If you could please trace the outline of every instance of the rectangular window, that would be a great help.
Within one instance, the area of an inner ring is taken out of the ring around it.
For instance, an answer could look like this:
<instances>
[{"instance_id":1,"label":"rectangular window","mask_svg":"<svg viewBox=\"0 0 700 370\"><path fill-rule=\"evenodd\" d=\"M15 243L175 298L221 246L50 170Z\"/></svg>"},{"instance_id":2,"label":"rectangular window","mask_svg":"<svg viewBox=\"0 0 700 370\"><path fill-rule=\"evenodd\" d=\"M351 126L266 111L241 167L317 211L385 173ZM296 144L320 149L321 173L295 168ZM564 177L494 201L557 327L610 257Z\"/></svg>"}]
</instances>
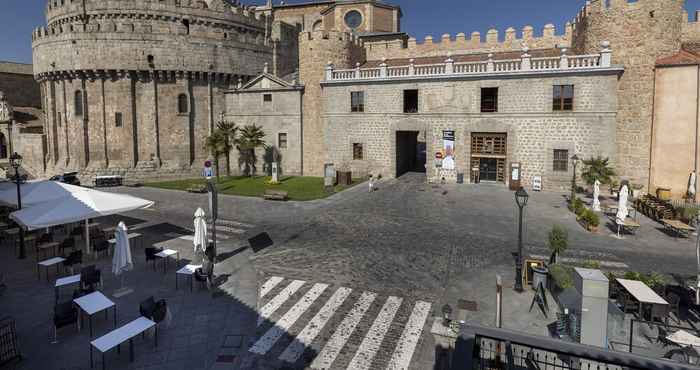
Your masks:
<instances>
[{"instance_id":1,"label":"rectangular window","mask_svg":"<svg viewBox=\"0 0 700 370\"><path fill-rule=\"evenodd\" d=\"M123 125L123 117L121 112L115 112L115 127L122 127Z\"/></svg>"},{"instance_id":2,"label":"rectangular window","mask_svg":"<svg viewBox=\"0 0 700 370\"><path fill-rule=\"evenodd\" d=\"M554 85L553 88L553 111L573 111L574 89L574 85Z\"/></svg>"},{"instance_id":3,"label":"rectangular window","mask_svg":"<svg viewBox=\"0 0 700 370\"><path fill-rule=\"evenodd\" d=\"M404 113L418 113L418 90L404 90Z\"/></svg>"},{"instance_id":4,"label":"rectangular window","mask_svg":"<svg viewBox=\"0 0 700 370\"><path fill-rule=\"evenodd\" d=\"M481 112L488 113L494 112L498 112L498 88L481 88Z\"/></svg>"},{"instance_id":5,"label":"rectangular window","mask_svg":"<svg viewBox=\"0 0 700 370\"><path fill-rule=\"evenodd\" d=\"M553 171L560 172L568 172L568 160L569 162L568 154L568 150L555 149L553 152Z\"/></svg>"},{"instance_id":6,"label":"rectangular window","mask_svg":"<svg viewBox=\"0 0 700 370\"><path fill-rule=\"evenodd\" d=\"M353 143L353 160L363 160L363 144L361 143Z\"/></svg>"},{"instance_id":7,"label":"rectangular window","mask_svg":"<svg viewBox=\"0 0 700 370\"><path fill-rule=\"evenodd\" d=\"M278 136L278 148L282 149L286 149L287 147L287 133L279 133Z\"/></svg>"},{"instance_id":8,"label":"rectangular window","mask_svg":"<svg viewBox=\"0 0 700 370\"><path fill-rule=\"evenodd\" d=\"M272 102L272 94L263 94L263 102L268 103Z\"/></svg>"},{"instance_id":9,"label":"rectangular window","mask_svg":"<svg viewBox=\"0 0 700 370\"><path fill-rule=\"evenodd\" d=\"M364 92L360 91L358 92L351 92L351 112L364 112Z\"/></svg>"},{"instance_id":10,"label":"rectangular window","mask_svg":"<svg viewBox=\"0 0 700 370\"><path fill-rule=\"evenodd\" d=\"M60 128L62 124L62 114L61 112L57 112L57 123Z\"/></svg>"}]
</instances>

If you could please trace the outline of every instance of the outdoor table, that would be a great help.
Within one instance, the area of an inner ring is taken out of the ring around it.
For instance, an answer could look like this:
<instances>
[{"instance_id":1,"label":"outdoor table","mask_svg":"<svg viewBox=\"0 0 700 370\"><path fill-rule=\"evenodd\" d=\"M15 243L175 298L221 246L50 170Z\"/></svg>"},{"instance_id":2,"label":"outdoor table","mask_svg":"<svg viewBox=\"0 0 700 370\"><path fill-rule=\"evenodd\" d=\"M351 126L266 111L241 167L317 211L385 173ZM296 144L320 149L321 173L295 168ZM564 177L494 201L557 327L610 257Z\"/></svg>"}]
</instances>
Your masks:
<instances>
[{"instance_id":1,"label":"outdoor table","mask_svg":"<svg viewBox=\"0 0 700 370\"><path fill-rule=\"evenodd\" d=\"M117 313L116 308L116 304L101 293L101 292L97 291L90 294L77 298L73 300L89 317L90 337L93 337L92 318L94 314L104 310L105 312L105 318L107 318L107 311L110 307L114 307L114 327L116 328L117 323L116 318ZM80 313L79 328L82 321L82 313Z\"/></svg>"},{"instance_id":2,"label":"outdoor table","mask_svg":"<svg viewBox=\"0 0 700 370\"><path fill-rule=\"evenodd\" d=\"M60 243L56 242L50 242L48 243L43 243L35 246L36 252L36 257L38 261L39 254L40 250L45 258L45 253L47 249L53 248L53 252L54 252L53 256L57 256L57 252L56 250Z\"/></svg>"},{"instance_id":3,"label":"outdoor table","mask_svg":"<svg viewBox=\"0 0 700 370\"><path fill-rule=\"evenodd\" d=\"M59 288L70 285L75 284L80 284L81 274L77 274L75 275L74 275L57 279L55 283L55 290L56 302L58 302L59 294Z\"/></svg>"},{"instance_id":4,"label":"outdoor table","mask_svg":"<svg viewBox=\"0 0 700 370\"><path fill-rule=\"evenodd\" d=\"M56 275L58 275L59 271L59 264L64 261L65 261L65 258L59 257L54 257L49 259L41 261L37 263L37 271L39 281L40 279L40 267L44 266L46 270L46 274L47 282L49 281L49 274L48 270L50 266L56 265Z\"/></svg>"},{"instance_id":5,"label":"outdoor table","mask_svg":"<svg viewBox=\"0 0 700 370\"><path fill-rule=\"evenodd\" d=\"M640 303L639 312L639 317L642 318L642 311L644 303L653 305L652 307L662 306L666 308L668 307L669 303L645 284L639 281L616 278L617 282ZM652 310L652 320L654 315L653 308Z\"/></svg>"},{"instance_id":6,"label":"outdoor table","mask_svg":"<svg viewBox=\"0 0 700 370\"><path fill-rule=\"evenodd\" d=\"M106 334L90 342L90 360L91 368L94 368L93 353L93 347L102 353L102 370L106 369L105 357L105 353L117 346L118 354L120 351L120 345L128 340L130 352L130 362L134 362L134 353L133 338L143 333L150 328L155 327L155 347L157 347L157 326L155 322L144 317L140 317L125 325Z\"/></svg>"},{"instance_id":7,"label":"outdoor table","mask_svg":"<svg viewBox=\"0 0 700 370\"><path fill-rule=\"evenodd\" d=\"M697 350L700 349L700 338L687 332L688 331L680 330L666 337L666 339L683 347L690 347L693 351L695 356L691 356L690 352L685 354L688 355L688 364L697 364ZM694 362L692 357L694 357Z\"/></svg>"},{"instance_id":8,"label":"outdoor table","mask_svg":"<svg viewBox=\"0 0 700 370\"><path fill-rule=\"evenodd\" d=\"M143 241L142 234L138 233L130 233L126 235L129 240L136 238L138 238L141 249L143 245ZM108 241L109 245L109 249L115 247L116 243L116 236L115 238L109 239ZM109 253L111 256L111 252L108 251L108 255Z\"/></svg>"},{"instance_id":9,"label":"outdoor table","mask_svg":"<svg viewBox=\"0 0 700 370\"><path fill-rule=\"evenodd\" d=\"M201 266L203 265L195 265L189 264L176 271L176 291L178 288L178 276L180 275L187 276L189 279L191 291L193 290L193 275L196 269L203 267Z\"/></svg>"},{"instance_id":10,"label":"outdoor table","mask_svg":"<svg viewBox=\"0 0 700 370\"><path fill-rule=\"evenodd\" d=\"M174 250L170 249L166 249L154 255L156 256L162 259L163 259L164 273L165 275L167 268L167 263L168 257L172 257L174 255L178 256L177 257L177 261L179 261L180 256L179 251Z\"/></svg>"},{"instance_id":11,"label":"outdoor table","mask_svg":"<svg viewBox=\"0 0 700 370\"><path fill-rule=\"evenodd\" d=\"M696 229L680 221L676 220L671 220L665 219L661 221L664 226L664 228L676 234L676 235L688 238L692 232L694 232Z\"/></svg>"}]
</instances>

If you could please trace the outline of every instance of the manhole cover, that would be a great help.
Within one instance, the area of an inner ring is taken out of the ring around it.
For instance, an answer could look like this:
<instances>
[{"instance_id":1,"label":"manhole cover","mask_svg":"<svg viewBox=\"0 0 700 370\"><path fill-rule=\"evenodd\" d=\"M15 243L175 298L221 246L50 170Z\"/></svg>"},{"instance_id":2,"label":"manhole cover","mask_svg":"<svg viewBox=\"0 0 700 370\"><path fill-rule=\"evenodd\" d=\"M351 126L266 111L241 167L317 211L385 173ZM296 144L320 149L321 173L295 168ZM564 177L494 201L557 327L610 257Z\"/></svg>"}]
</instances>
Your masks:
<instances>
[{"instance_id":1,"label":"manhole cover","mask_svg":"<svg viewBox=\"0 0 700 370\"><path fill-rule=\"evenodd\" d=\"M458 308L462 310L465 310L473 312L477 312L478 310L478 306L477 302L473 301L465 300L460 299L459 301L458 299Z\"/></svg>"}]
</instances>

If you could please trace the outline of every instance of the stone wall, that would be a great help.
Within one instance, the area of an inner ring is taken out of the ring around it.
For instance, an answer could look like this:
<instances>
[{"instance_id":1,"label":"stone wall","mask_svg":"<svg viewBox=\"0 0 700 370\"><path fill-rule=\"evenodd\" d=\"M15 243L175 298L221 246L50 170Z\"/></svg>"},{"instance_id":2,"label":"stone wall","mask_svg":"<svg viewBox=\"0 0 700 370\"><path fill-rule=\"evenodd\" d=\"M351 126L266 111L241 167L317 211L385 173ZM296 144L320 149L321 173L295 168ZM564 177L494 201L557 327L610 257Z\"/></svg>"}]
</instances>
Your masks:
<instances>
[{"instance_id":1,"label":"stone wall","mask_svg":"<svg viewBox=\"0 0 700 370\"><path fill-rule=\"evenodd\" d=\"M444 177L453 182L459 172L469 175L471 151L471 133L506 133L508 142L507 162L522 162L523 183L529 187L533 176L542 176L545 189L562 190L570 186L571 172L553 172L553 149L564 149L585 158L600 155L615 158L616 74L580 74L570 74L511 78L473 79L442 81L431 80L408 82L370 82L353 85L338 83L324 84L325 119L328 125L325 133L331 162L338 167L349 167L354 172L380 174L391 177L396 175L396 131L417 131L426 136L428 177L432 182ZM434 153L442 149L442 130L454 130L456 135L456 171L448 173L434 168ZM553 85L573 84L575 88L574 110L570 112L552 112ZM499 113L480 113L480 95L482 87L499 87ZM403 91L407 89L419 89L419 111L414 114L403 114ZM350 113L350 91L365 91L365 113ZM352 143L363 143L365 160L357 162L352 159Z\"/></svg>"},{"instance_id":2,"label":"stone wall","mask_svg":"<svg viewBox=\"0 0 700 370\"><path fill-rule=\"evenodd\" d=\"M601 42L609 41L613 50L613 63L624 65L625 71L618 84L617 149L618 157L617 168L619 175L639 184L648 185L649 174L655 62L658 57L675 54L680 49L684 25L687 21L683 0L641 0L629 3L625 0L611 0L606 8L605 1L593 0L578 14L573 39L573 48L582 53L593 53L599 50Z\"/></svg>"},{"instance_id":3,"label":"stone wall","mask_svg":"<svg viewBox=\"0 0 700 370\"><path fill-rule=\"evenodd\" d=\"M4 92L6 97L11 105L17 107L41 107L41 96L39 87L32 74L21 74L4 72L2 68L2 63L0 63L0 91Z\"/></svg>"}]
</instances>

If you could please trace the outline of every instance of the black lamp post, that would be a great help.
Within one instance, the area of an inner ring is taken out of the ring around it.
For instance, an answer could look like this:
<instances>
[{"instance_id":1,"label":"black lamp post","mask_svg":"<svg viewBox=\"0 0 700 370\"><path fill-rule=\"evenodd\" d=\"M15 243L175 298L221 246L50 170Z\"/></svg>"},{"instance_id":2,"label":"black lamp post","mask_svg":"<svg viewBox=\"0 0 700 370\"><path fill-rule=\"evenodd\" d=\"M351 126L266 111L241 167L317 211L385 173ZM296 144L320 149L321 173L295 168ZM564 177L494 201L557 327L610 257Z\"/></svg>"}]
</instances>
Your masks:
<instances>
[{"instance_id":1,"label":"black lamp post","mask_svg":"<svg viewBox=\"0 0 700 370\"><path fill-rule=\"evenodd\" d=\"M17 197L18 209L21 210L22 209L21 196L20 186L21 178L19 173L19 169L22 163L22 156L15 152L10 157L10 165L14 168L15 172L15 180L17 187ZM19 259L23 259L26 258L26 254L24 242L24 232L23 228L19 225Z\"/></svg>"},{"instance_id":2,"label":"black lamp post","mask_svg":"<svg viewBox=\"0 0 700 370\"><path fill-rule=\"evenodd\" d=\"M571 187L571 196L570 201L573 205L574 198L575 200L576 188L576 168L579 161L578 155L574 154L571 158L571 159L573 166L572 184Z\"/></svg>"},{"instance_id":3,"label":"black lamp post","mask_svg":"<svg viewBox=\"0 0 700 370\"><path fill-rule=\"evenodd\" d=\"M522 225L523 209L527 204L529 196L523 187L521 187L515 192L515 197L516 203L519 208L518 229L518 253L516 259L516 273L514 290L517 292L523 292L523 282L522 267L523 263L522 248L523 248L522 241Z\"/></svg>"},{"instance_id":4,"label":"black lamp post","mask_svg":"<svg viewBox=\"0 0 700 370\"><path fill-rule=\"evenodd\" d=\"M442 308L443 318L444 322L444 326L449 326L451 322L451 318L452 310L451 306L449 304L445 304Z\"/></svg>"}]
</instances>

